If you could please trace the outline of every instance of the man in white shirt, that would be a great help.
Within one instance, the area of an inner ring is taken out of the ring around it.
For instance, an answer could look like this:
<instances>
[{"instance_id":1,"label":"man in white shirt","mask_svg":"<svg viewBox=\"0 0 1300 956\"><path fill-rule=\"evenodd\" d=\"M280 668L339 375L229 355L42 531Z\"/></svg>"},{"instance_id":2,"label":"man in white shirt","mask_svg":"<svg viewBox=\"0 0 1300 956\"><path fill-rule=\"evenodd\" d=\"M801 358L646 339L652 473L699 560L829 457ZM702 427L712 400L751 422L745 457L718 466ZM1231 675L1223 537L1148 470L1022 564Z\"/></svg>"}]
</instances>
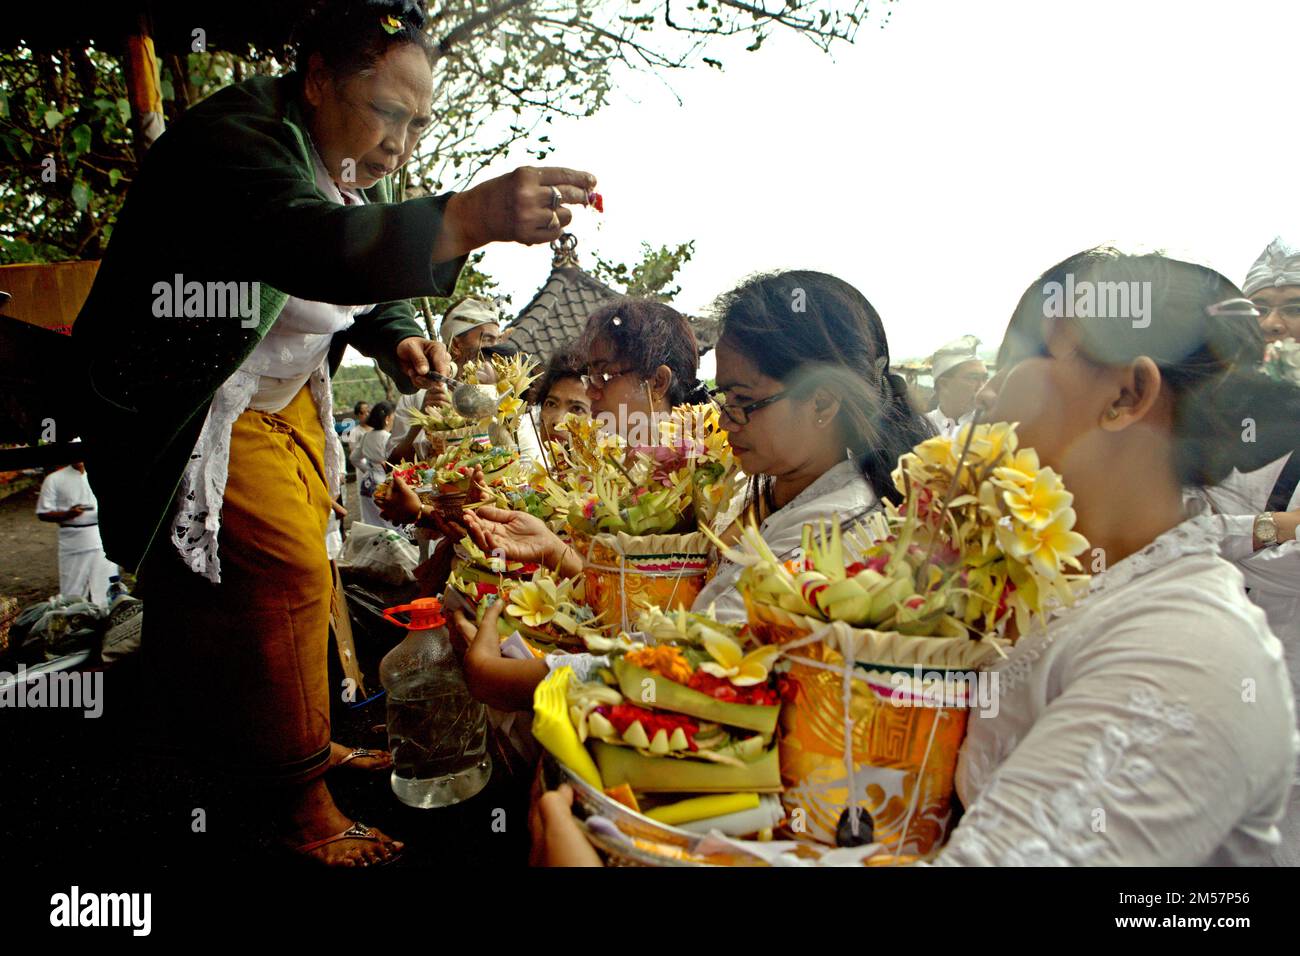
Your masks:
<instances>
[{"instance_id":1,"label":"man in white shirt","mask_svg":"<svg viewBox=\"0 0 1300 956\"><path fill-rule=\"evenodd\" d=\"M37 518L59 524L59 560L60 592L64 598L87 598L97 604L106 604L110 577L118 572L117 565L105 558L99 533L97 502L86 477L84 463L77 462L52 472L42 483L36 508Z\"/></svg>"},{"instance_id":2,"label":"man in white shirt","mask_svg":"<svg viewBox=\"0 0 1300 956\"><path fill-rule=\"evenodd\" d=\"M1300 490L1294 460L1300 452L1294 453L1246 475L1235 471L1222 484L1205 492L1214 510L1222 515L1225 532L1221 548L1223 556L1238 563L1251 600L1265 611L1272 631L1281 641L1286 652L1294 695L1300 700L1300 668L1295 659L1300 650L1300 543L1297 539L1297 527L1300 523ZM1250 268L1241 289L1260 313L1258 321L1265 340L1271 342L1300 336L1300 248L1278 237L1273 240ZM1296 782L1282 827L1283 843L1274 853L1273 862L1279 865L1300 866L1300 781Z\"/></svg>"},{"instance_id":3,"label":"man in white shirt","mask_svg":"<svg viewBox=\"0 0 1300 956\"><path fill-rule=\"evenodd\" d=\"M960 427L970 422L976 405L975 397L989 377L984 362L975 354L980 342L974 335L967 335L942 347L932 357L932 373L934 384L936 407L926 415L940 435L955 436Z\"/></svg>"}]
</instances>

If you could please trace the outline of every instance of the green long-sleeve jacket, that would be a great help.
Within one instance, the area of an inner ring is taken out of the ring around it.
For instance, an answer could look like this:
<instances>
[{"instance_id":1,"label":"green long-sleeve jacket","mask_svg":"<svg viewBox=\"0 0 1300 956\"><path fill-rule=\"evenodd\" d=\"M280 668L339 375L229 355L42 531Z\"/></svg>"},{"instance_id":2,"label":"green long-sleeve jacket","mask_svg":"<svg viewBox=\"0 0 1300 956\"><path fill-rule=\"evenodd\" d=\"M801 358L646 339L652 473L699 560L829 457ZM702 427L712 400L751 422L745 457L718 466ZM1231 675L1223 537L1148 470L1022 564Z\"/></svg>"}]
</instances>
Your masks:
<instances>
[{"instance_id":1,"label":"green long-sleeve jacket","mask_svg":"<svg viewBox=\"0 0 1300 956\"><path fill-rule=\"evenodd\" d=\"M424 334L407 299L450 293L465 259L434 265L431 256L448 195L392 203L387 179L365 192L371 204L345 207L327 200L316 187L312 154L295 75L279 78L257 77L221 90L190 110L154 144L127 196L90 295L73 328L81 433L91 442L87 473L99 503L100 530L108 558L136 569L149 549L167 544L173 500L216 389L234 372L270 328L288 296L343 305L381 302L332 343L331 362L336 365L346 343L377 359L405 393L416 390L395 364L394 348L401 339ZM259 306L256 324L238 314L170 317L159 303L160 282L174 286L179 275L185 283L257 283Z\"/></svg>"}]
</instances>

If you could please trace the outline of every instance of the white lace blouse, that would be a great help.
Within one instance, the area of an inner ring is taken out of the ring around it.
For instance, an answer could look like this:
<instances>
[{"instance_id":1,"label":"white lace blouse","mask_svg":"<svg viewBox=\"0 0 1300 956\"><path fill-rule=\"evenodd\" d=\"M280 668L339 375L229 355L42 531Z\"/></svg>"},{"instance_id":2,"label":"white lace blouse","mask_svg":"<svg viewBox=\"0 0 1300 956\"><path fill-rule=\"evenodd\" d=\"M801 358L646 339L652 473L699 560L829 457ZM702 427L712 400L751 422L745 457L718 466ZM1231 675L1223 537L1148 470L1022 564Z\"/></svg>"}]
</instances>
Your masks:
<instances>
[{"instance_id":1,"label":"white lace blouse","mask_svg":"<svg viewBox=\"0 0 1300 956\"><path fill-rule=\"evenodd\" d=\"M189 568L216 584L220 582L219 536L221 511L229 470L230 442L234 421L247 409L276 413L285 407L305 385L309 385L325 436L324 451L325 480L332 496L337 497L344 468L342 446L333 427L332 391L327 358L333 335L350 327L356 316L373 309L374 305L344 306L289 297L268 332L241 365L216 391L181 482L171 526L171 541ZM324 197L339 204L364 204L364 197L351 189L344 193L338 188L313 150L316 163L316 185Z\"/></svg>"},{"instance_id":2,"label":"white lace blouse","mask_svg":"<svg viewBox=\"0 0 1300 956\"><path fill-rule=\"evenodd\" d=\"M1241 572L1218 555L1221 533L1211 518L1203 515L1180 524L1094 579L1089 595L1051 619L1046 629L1024 636L998 667L998 712L982 717L974 710L957 769L957 791L967 809L936 865L1241 865L1264 861L1275 844L1300 746L1282 647L1266 626L1264 614L1244 597Z\"/></svg>"}]
</instances>

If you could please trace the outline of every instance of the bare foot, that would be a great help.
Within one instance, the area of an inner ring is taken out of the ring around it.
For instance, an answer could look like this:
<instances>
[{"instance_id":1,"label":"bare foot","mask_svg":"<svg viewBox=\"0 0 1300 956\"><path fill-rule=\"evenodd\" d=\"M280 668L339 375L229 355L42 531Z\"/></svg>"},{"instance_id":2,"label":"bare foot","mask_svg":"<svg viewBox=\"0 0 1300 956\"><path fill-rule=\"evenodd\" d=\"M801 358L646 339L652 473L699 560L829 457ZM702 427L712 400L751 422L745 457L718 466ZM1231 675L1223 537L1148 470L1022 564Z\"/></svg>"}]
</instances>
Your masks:
<instances>
[{"instance_id":1,"label":"bare foot","mask_svg":"<svg viewBox=\"0 0 1300 956\"><path fill-rule=\"evenodd\" d=\"M392 758L390 752L365 748L352 748L336 742L331 742L331 751L329 769L334 769L341 766L361 771L378 771L390 769L392 765ZM369 751L370 756L359 756L347 759L354 749L365 749Z\"/></svg>"},{"instance_id":2,"label":"bare foot","mask_svg":"<svg viewBox=\"0 0 1300 956\"><path fill-rule=\"evenodd\" d=\"M297 794L290 807L290 825L284 834L286 844L294 848L303 847L351 829L355 823L339 811L322 780L318 779L309 783ZM369 836L360 835L345 837L302 852L307 856L327 866L361 867L392 862L399 856L405 845L374 828L369 828Z\"/></svg>"}]
</instances>

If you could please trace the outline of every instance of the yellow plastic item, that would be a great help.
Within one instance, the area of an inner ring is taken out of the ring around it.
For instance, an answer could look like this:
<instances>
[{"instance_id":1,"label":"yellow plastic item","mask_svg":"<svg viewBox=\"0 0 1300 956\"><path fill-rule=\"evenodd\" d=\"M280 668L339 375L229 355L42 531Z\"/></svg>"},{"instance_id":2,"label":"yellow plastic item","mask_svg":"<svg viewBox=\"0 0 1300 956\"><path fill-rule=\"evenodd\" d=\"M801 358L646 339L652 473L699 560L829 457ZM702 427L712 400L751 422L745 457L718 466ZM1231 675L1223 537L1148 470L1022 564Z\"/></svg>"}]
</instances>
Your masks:
<instances>
[{"instance_id":1,"label":"yellow plastic item","mask_svg":"<svg viewBox=\"0 0 1300 956\"><path fill-rule=\"evenodd\" d=\"M755 809L760 805L759 795L755 793L735 793L701 796L654 808L645 812L645 816L670 826Z\"/></svg>"},{"instance_id":2,"label":"yellow plastic item","mask_svg":"<svg viewBox=\"0 0 1300 956\"><path fill-rule=\"evenodd\" d=\"M599 790L604 789L597 767L580 740L568 714L567 687L573 675L572 669L566 665L553 671L535 688L532 733L539 743L566 767L575 772L585 781Z\"/></svg>"}]
</instances>

